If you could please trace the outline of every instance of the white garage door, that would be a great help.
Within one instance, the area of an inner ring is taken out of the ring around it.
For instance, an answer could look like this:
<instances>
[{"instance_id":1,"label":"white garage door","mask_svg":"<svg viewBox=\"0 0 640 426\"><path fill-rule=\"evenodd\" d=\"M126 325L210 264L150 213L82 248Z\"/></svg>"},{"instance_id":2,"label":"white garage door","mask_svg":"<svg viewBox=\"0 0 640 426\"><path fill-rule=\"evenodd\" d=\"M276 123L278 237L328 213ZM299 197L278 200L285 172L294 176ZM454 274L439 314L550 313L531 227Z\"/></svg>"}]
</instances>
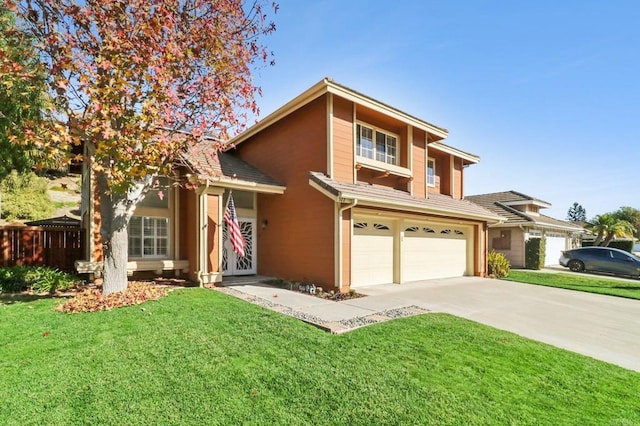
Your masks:
<instances>
[{"instance_id":1,"label":"white garage door","mask_svg":"<svg viewBox=\"0 0 640 426\"><path fill-rule=\"evenodd\" d=\"M472 234L468 229L446 226L419 225L405 226L402 253L403 281L413 281L427 279L463 276L467 272L468 254L468 249L471 245Z\"/></svg>"},{"instance_id":2,"label":"white garage door","mask_svg":"<svg viewBox=\"0 0 640 426\"><path fill-rule=\"evenodd\" d=\"M394 244L393 227L391 223L377 220L356 220L354 223L354 232L352 244L352 287L377 284L389 283L393 283L394 249Z\"/></svg>"},{"instance_id":3,"label":"white garage door","mask_svg":"<svg viewBox=\"0 0 640 426\"><path fill-rule=\"evenodd\" d=\"M545 262L545 266L551 265L555 265L559 264L559 259L562 251L566 249L565 244L566 239L564 235L558 234L547 233L546 236Z\"/></svg>"}]
</instances>

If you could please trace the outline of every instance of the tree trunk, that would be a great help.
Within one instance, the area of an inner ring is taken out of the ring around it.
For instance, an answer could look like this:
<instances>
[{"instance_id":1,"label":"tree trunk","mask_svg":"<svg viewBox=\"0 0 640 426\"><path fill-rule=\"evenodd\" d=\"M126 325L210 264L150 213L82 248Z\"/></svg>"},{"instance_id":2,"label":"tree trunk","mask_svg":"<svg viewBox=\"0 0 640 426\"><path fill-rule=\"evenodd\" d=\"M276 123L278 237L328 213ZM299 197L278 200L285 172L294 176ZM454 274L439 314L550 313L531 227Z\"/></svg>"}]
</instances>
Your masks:
<instances>
[{"instance_id":1,"label":"tree trunk","mask_svg":"<svg viewBox=\"0 0 640 426\"><path fill-rule=\"evenodd\" d=\"M98 173L97 180L100 199L101 225L100 231L102 240L103 254L103 295L126 290L128 284L127 268L128 254L128 224L133 208L127 200L126 194L117 194L109 193L107 179L102 173Z\"/></svg>"},{"instance_id":2,"label":"tree trunk","mask_svg":"<svg viewBox=\"0 0 640 426\"><path fill-rule=\"evenodd\" d=\"M604 232L603 231L599 231L597 235L596 239L594 242L594 246L600 246L604 236Z\"/></svg>"},{"instance_id":3,"label":"tree trunk","mask_svg":"<svg viewBox=\"0 0 640 426\"><path fill-rule=\"evenodd\" d=\"M609 244L613 239L615 235L612 233L610 233L602 243L601 246L606 247L608 247Z\"/></svg>"}]
</instances>

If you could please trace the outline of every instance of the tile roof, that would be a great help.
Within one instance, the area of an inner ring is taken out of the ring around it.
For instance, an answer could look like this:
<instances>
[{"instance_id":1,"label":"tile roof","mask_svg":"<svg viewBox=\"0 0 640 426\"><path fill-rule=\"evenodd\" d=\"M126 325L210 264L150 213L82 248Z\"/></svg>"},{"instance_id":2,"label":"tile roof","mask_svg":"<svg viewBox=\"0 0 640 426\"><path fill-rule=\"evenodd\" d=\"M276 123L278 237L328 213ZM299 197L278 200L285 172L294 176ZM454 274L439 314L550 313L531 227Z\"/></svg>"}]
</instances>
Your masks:
<instances>
[{"instance_id":1,"label":"tile roof","mask_svg":"<svg viewBox=\"0 0 640 426\"><path fill-rule=\"evenodd\" d=\"M470 200L475 199L481 200L483 202L485 200L493 202L508 202L527 201L538 202L551 205L547 202L516 191L510 190L512 191L507 191L467 196L465 198Z\"/></svg>"},{"instance_id":2,"label":"tile roof","mask_svg":"<svg viewBox=\"0 0 640 426\"><path fill-rule=\"evenodd\" d=\"M230 180L248 182L266 185L285 187L284 185L229 152L219 152L216 147L214 142L210 140L205 140L197 144L190 146L187 151L183 154L183 159L186 164L191 170L202 178L213 181L220 180Z\"/></svg>"},{"instance_id":3,"label":"tile roof","mask_svg":"<svg viewBox=\"0 0 640 426\"><path fill-rule=\"evenodd\" d=\"M541 227L560 228L580 230L583 228L570 222L560 220L541 214L534 216L518 210L503 203L523 201L536 201L551 205L549 203L529 196L516 191L501 192L469 196L465 196L465 199L493 212L501 216L506 220L504 224L514 224L512 225L524 224L535 225Z\"/></svg>"},{"instance_id":4,"label":"tile roof","mask_svg":"<svg viewBox=\"0 0 640 426\"><path fill-rule=\"evenodd\" d=\"M435 193L430 195L427 199L415 197L404 191L362 183L353 184L332 180L322 173L316 172L309 172L310 180L337 198L357 198L360 204L366 205L366 201L387 204L392 208L425 212L442 215L467 217L498 222L502 217L478 205L468 201L455 199L449 196Z\"/></svg>"}]
</instances>

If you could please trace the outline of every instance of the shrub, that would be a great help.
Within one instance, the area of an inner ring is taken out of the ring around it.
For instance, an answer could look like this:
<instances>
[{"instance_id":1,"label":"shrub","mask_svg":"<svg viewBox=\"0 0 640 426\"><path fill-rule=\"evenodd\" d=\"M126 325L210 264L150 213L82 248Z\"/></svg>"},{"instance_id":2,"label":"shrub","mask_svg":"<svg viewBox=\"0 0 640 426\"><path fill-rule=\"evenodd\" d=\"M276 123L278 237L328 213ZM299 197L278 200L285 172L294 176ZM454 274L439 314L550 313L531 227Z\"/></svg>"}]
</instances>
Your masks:
<instances>
[{"instance_id":1,"label":"shrub","mask_svg":"<svg viewBox=\"0 0 640 426\"><path fill-rule=\"evenodd\" d=\"M633 251L634 244L634 240L612 240L608 245L608 247L620 249L626 251L630 253Z\"/></svg>"},{"instance_id":2,"label":"shrub","mask_svg":"<svg viewBox=\"0 0 640 426\"><path fill-rule=\"evenodd\" d=\"M112 293L106 296L103 295L100 289L86 289L64 303L56 307L55 310L68 313L93 312L127 306L136 305L152 300L157 300L167 295L167 289L143 282L131 282L127 289L121 292Z\"/></svg>"},{"instance_id":3,"label":"shrub","mask_svg":"<svg viewBox=\"0 0 640 426\"><path fill-rule=\"evenodd\" d=\"M494 278L503 278L508 276L510 271L510 263L506 258L503 253L496 252L495 250L491 250L488 255L488 271L490 276Z\"/></svg>"},{"instance_id":4,"label":"shrub","mask_svg":"<svg viewBox=\"0 0 640 426\"><path fill-rule=\"evenodd\" d=\"M24 220L35 220L45 218L51 216L54 212L54 206L49 197L47 190L47 179L39 177L32 172L19 174L14 170L0 182L0 191L2 194L2 218L9 220L21 219Z\"/></svg>"},{"instance_id":5,"label":"shrub","mask_svg":"<svg viewBox=\"0 0 640 426\"><path fill-rule=\"evenodd\" d=\"M21 270L25 267L15 267L13 268L0 268L0 293L13 293L22 291L27 290L27 285L24 279L24 272Z\"/></svg>"},{"instance_id":6,"label":"shrub","mask_svg":"<svg viewBox=\"0 0 640 426\"><path fill-rule=\"evenodd\" d=\"M538 270L544 267L546 243L546 237L540 238L531 238L526 241L525 246L525 268L529 269Z\"/></svg>"},{"instance_id":7,"label":"shrub","mask_svg":"<svg viewBox=\"0 0 640 426\"><path fill-rule=\"evenodd\" d=\"M28 290L38 293L48 292L51 293L57 290L66 290L79 282L78 278L70 274L60 271L56 269L43 266L16 266L8 268L0 268L0 293L7 293L20 292Z\"/></svg>"}]
</instances>

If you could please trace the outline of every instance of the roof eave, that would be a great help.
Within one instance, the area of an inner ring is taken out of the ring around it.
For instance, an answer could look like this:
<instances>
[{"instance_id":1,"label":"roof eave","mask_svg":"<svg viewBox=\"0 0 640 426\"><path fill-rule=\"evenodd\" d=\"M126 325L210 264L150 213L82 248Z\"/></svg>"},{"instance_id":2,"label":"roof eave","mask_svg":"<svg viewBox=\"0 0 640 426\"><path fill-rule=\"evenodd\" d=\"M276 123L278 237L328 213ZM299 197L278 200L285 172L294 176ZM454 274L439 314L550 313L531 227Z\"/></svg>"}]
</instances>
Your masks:
<instances>
[{"instance_id":1,"label":"roof eave","mask_svg":"<svg viewBox=\"0 0 640 426\"><path fill-rule=\"evenodd\" d=\"M502 201L501 203L505 205L511 206L518 205L533 205L544 208L549 208L552 206L551 203L546 202L541 200L533 199L526 199L528 200L508 201Z\"/></svg>"},{"instance_id":2,"label":"roof eave","mask_svg":"<svg viewBox=\"0 0 640 426\"><path fill-rule=\"evenodd\" d=\"M576 227L551 224L544 223L532 221L527 222L525 221L511 221L507 220L501 223L492 225L492 227L499 228L514 227L523 226L531 228L553 229L560 230L568 231L576 233L583 233L586 231L584 229L576 228Z\"/></svg>"},{"instance_id":3,"label":"roof eave","mask_svg":"<svg viewBox=\"0 0 640 426\"><path fill-rule=\"evenodd\" d=\"M343 98L393 117L422 130L426 131L431 134L444 139L448 137L448 131L425 121L412 116L397 109L376 100L372 98L341 85L334 82L330 79L325 79L328 92L339 96Z\"/></svg>"},{"instance_id":4,"label":"roof eave","mask_svg":"<svg viewBox=\"0 0 640 426\"><path fill-rule=\"evenodd\" d=\"M439 142L433 142L428 144L428 149L433 148L441 152L447 153L463 159L472 164L476 164L480 161L480 157L470 153L468 153Z\"/></svg>"},{"instance_id":5,"label":"roof eave","mask_svg":"<svg viewBox=\"0 0 640 426\"><path fill-rule=\"evenodd\" d=\"M285 186L265 184L255 182L236 179L232 179L224 177L204 177L201 175L196 176L198 183L204 183L208 181L212 186L234 189L253 191L260 193L273 194L284 194L286 188Z\"/></svg>"},{"instance_id":6,"label":"roof eave","mask_svg":"<svg viewBox=\"0 0 640 426\"><path fill-rule=\"evenodd\" d=\"M460 218L485 221L491 224L502 222L502 217L491 215L479 215L454 211L447 209L441 209L434 207L426 207L411 203L384 199L336 190L337 194L331 191L313 179L309 179L309 184L323 194L337 202L348 203L357 200L359 205L374 207L396 209L420 213L436 214L442 216L455 216Z\"/></svg>"}]
</instances>

